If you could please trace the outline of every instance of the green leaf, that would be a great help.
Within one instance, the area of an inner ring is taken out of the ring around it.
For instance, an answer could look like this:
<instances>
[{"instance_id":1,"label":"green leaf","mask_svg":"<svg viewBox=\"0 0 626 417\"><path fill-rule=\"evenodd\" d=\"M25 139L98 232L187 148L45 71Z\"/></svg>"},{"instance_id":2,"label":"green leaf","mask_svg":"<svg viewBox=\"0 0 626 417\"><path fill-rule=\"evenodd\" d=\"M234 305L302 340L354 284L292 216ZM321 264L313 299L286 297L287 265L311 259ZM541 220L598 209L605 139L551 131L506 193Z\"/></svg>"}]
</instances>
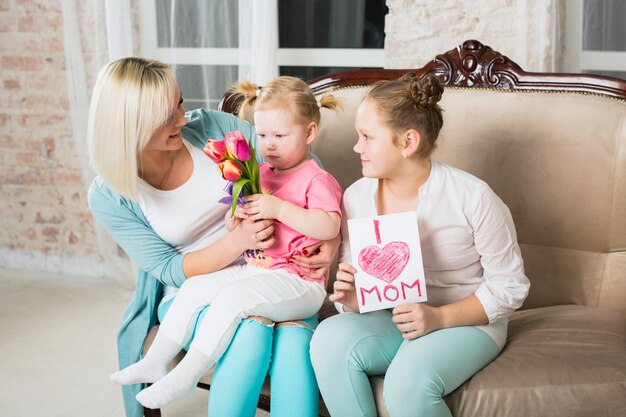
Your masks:
<instances>
[{"instance_id":1,"label":"green leaf","mask_svg":"<svg viewBox=\"0 0 626 417\"><path fill-rule=\"evenodd\" d=\"M241 194L243 188L246 184L250 182L250 180L245 178L241 178L235 182L233 187L232 194L231 212L231 216L234 215L234 214L239 197Z\"/></svg>"},{"instance_id":2,"label":"green leaf","mask_svg":"<svg viewBox=\"0 0 626 417\"><path fill-rule=\"evenodd\" d=\"M252 194L257 194L261 193L260 180L258 162L256 158L256 150L253 146L251 149L251 157L249 161L248 160L249 166L249 177L251 181Z\"/></svg>"},{"instance_id":3,"label":"green leaf","mask_svg":"<svg viewBox=\"0 0 626 417\"><path fill-rule=\"evenodd\" d=\"M258 194L262 192L261 188L260 179L260 175L259 168L258 164L255 164L252 175L254 179L255 180L253 180Z\"/></svg>"}]
</instances>

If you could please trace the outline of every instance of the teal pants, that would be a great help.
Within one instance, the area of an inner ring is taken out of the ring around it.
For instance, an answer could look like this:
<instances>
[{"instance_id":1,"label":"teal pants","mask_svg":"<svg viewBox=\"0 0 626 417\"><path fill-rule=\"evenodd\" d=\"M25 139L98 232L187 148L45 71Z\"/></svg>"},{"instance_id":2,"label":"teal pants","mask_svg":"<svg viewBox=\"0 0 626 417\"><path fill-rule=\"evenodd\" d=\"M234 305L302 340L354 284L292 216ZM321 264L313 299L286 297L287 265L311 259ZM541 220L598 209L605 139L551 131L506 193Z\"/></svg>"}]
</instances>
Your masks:
<instances>
[{"instance_id":1,"label":"teal pants","mask_svg":"<svg viewBox=\"0 0 626 417\"><path fill-rule=\"evenodd\" d=\"M499 350L492 338L477 328L468 326L440 330L410 341L405 341L393 322L389 311L384 310L362 314L347 313L334 316L323 321L318 327L311 342L311 358L322 396L332 417L376 416L377 412L369 379L370 376L385 375L383 394L385 407L391 417L452 417L451 413L442 397L451 392L498 356Z\"/></svg>"},{"instance_id":2,"label":"teal pants","mask_svg":"<svg viewBox=\"0 0 626 417\"><path fill-rule=\"evenodd\" d=\"M317 316L302 321L308 326L269 326L254 320L243 320L237 329L230 345L215 367L209 394L208 416L213 417L253 417L265 377L270 375L271 416L282 417L295 415L307 417L318 416L319 393L309 355L310 340L317 323ZM161 304L157 313L161 322L173 299ZM185 350L191 342L206 312L206 307L197 316L193 335Z\"/></svg>"}]
</instances>

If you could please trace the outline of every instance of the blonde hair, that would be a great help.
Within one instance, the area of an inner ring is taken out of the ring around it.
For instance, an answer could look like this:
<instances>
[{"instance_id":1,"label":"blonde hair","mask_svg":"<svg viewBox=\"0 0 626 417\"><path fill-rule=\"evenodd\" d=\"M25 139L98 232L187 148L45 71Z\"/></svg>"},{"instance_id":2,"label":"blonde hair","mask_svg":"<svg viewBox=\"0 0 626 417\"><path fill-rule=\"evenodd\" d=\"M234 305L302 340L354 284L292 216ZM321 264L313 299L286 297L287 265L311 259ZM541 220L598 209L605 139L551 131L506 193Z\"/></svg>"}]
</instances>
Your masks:
<instances>
[{"instance_id":1,"label":"blonde hair","mask_svg":"<svg viewBox=\"0 0 626 417\"><path fill-rule=\"evenodd\" d=\"M437 103L441 100L444 88L438 79L432 75L427 75L421 78L417 78L414 73L410 73L398 79L380 82L367 92L364 99L373 102L377 107L384 124L396 133L394 144L399 145L398 135L410 129L416 129L420 134L422 139L416 154L421 157L426 158L430 156L436 147L436 141L443 124L442 109Z\"/></svg>"},{"instance_id":2,"label":"blonde hair","mask_svg":"<svg viewBox=\"0 0 626 417\"><path fill-rule=\"evenodd\" d=\"M137 201L137 179L141 153L146 147L155 131L169 122L177 88L173 75L167 65L161 62L137 57L127 57L111 62L99 72L94 88L90 106L88 124L88 148L90 161L94 170L107 185L123 196Z\"/></svg>"},{"instance_id":3,"label":"blonde hair","mask_svg":"<svg viewBox=\"0 0 626 417\"><path fill-rule=\"evenodd\" d=\"M249 81L237 84L233 87L232 91L243 95L245 99L239 110L239 117L244 116L247 106L251 106L255 110L285 107L289 109L294 117L299 123L306 124L313 122L319 125L321 117L320 108L324 107L333 110L341 109L341 103L337 98L330 94L322 96L319 103L307 84L301 79L290 76L278 76L264 86L260 87Z\"/></svg>"}]
</instances>

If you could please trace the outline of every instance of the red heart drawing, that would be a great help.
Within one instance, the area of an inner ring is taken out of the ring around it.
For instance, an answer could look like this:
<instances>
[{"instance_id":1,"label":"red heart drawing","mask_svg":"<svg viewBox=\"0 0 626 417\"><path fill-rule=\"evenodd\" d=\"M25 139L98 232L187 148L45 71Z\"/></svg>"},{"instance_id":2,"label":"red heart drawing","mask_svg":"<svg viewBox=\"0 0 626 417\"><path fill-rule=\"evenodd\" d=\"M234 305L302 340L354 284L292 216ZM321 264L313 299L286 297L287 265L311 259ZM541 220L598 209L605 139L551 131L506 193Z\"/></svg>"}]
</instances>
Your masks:
<instances>
[{"instance_id":1,"label":"red heart drawing","mask_svg":"<svg viewBox=\"0 0 626 417\"><path fill-rule=\"evenodd\" d=\"M410 255L410 250L408 245L404 242L397 241L386 244L382 249L376 246L367 246L360 251L358 258L358 262L362 269L370 275L389 283L396 279L401 273L409 261Z\"/></svg>"}]
</instances>

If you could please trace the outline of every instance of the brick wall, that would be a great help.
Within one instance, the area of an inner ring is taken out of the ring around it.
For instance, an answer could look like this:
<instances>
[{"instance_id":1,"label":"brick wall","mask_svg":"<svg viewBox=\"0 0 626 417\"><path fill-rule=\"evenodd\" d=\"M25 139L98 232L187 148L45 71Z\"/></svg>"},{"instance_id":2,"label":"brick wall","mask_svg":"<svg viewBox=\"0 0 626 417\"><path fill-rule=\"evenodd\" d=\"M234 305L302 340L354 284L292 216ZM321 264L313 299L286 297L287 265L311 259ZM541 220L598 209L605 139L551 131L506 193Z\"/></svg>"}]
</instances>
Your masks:
<instances>
[{"instance_id":1,"label":"brick wall","mask_svg":"<svg viewBox=\"0 0 626 417\"><path fill-rule=\"evenodd\" d=\"M86 190L73 136L64 59L63 18L60 0L0 0L0 76L2 87L0 102L0 193L2 200L0 207L0 267L100 274L98 248L91 215L86 204Z\"/></svg>"}]
</instances>

